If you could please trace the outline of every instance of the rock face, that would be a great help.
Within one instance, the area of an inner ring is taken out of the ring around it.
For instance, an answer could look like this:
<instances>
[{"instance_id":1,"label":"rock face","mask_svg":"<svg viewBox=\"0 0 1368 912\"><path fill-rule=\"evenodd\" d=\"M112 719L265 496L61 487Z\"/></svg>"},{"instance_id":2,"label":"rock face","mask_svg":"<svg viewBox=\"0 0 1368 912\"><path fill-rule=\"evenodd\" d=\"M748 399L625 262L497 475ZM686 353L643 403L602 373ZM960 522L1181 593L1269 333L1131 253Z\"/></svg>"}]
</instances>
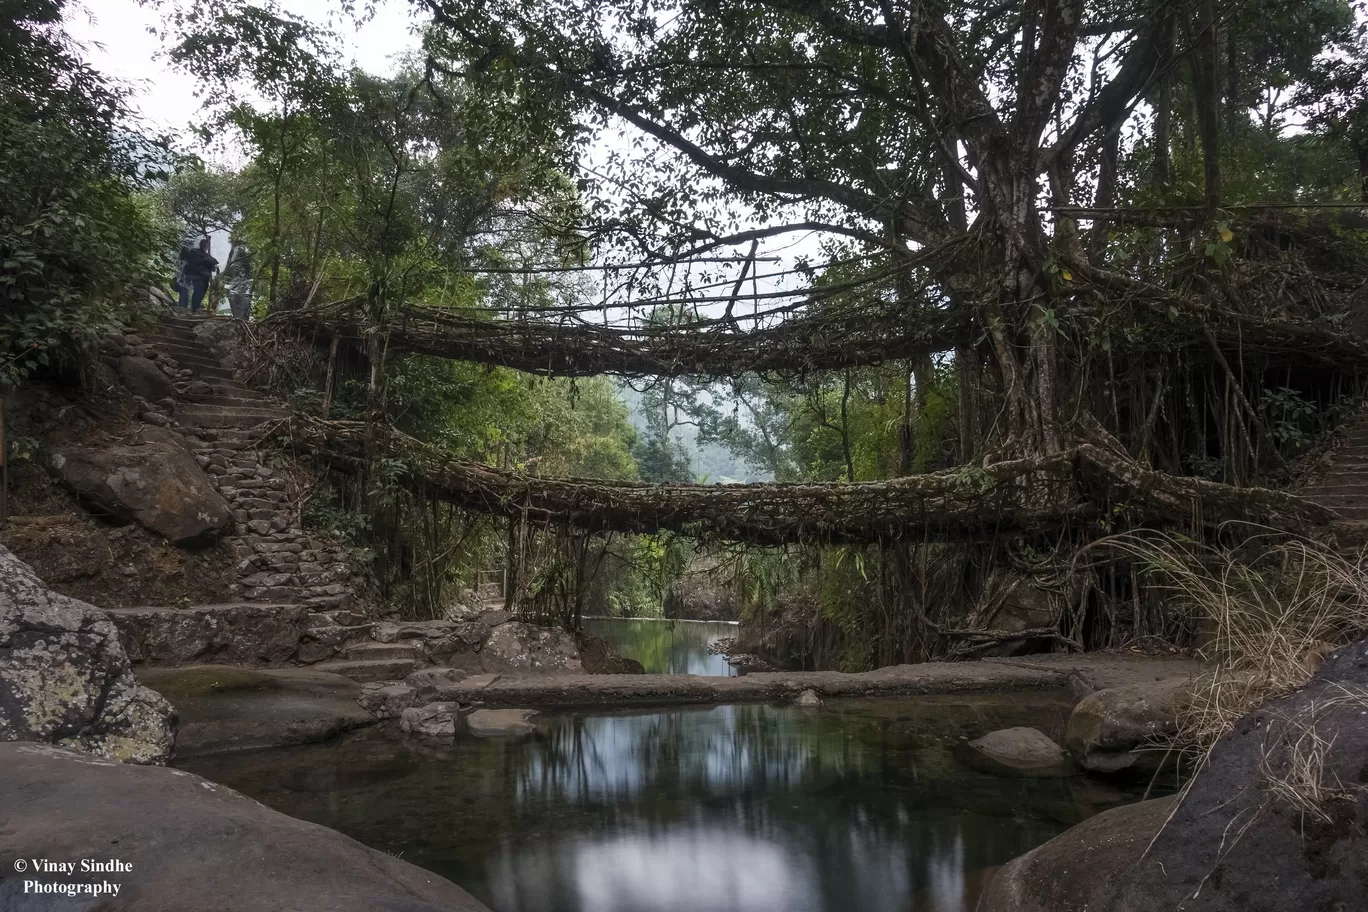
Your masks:
<instances>
[{"instance_id":1,"label":"rock face","mask_svg":"<svg viewBox=\"0 0 1368 912\"><path fill-rule=\"evenodd\" d=\"M113 622L95 607L48 590L26 565L0 546L0 741L36 741L64 745L111 759L142 763L164 763L170 754L175 730L175 714L167 701L135 680Z\"/></svg>"},{"instance_id":2,"label":"rock face","mask_svg":"<svg viewBox=\"0 0 1368 912\"><path fill-rule=\"evenodd\" d=\"M571 635L559 629L540 627L520 622L511 621L495 627L480 652L483 668L487 671L527 670L581 672L582 668L576 643Z\"/></svg>"},{"instance_id":3,"label":"rock face","mask_svg":"<svg viewBox=\"0 0 1368 912\"><path fill-rule=\"evenodd\" d=\"M536 728L529 719L538 714L536 710L522 709L482 709L471 713L466 719L466 723L472 734L481 737L494 737L523 735L532 733Z\"/></svg>"},{"instance_id":4,"label":"rock face","mask_svg":"<svg viewBox=\"0 0 1368 912\"><path fill-rule=\"evenodd\" d=\"M1177 718L1191 697L1192 679L1185 677L1175 677L1152 682L1135 683L1099 690L1083 698L1074 709L1068 721L1065 746L1085 768L1099 772L1115 772L1137 766L1156 764L1162 755L1160 751L1138 749L1172 735L1176 729Z\"/></svg>"},{"instance_id":5,"label":"rock face","mask_svg":"<svg viewBox=\"0 0 1368 912\"><path fill-rule=\"evenodd\" d=\"M133 395L141 397L149 402L153 402L177 395L173 381L150 359L136 355L124 355L118 359L117 370L119 377L123 384Z\"/></svg>"},{"instance_id":6,"label":"rock face","mask_svg":"<svg viewBox=\"0 0 1368 912\"><path fill-rule=\"evenodd\" d=\"M11 874L16 858L115 859L133 866L128 873L27 876L48 883L111 882L120 886L118 893L89 903L48 896L36 908L98 908L103 912L208 912L227 909L278 912L307 909L311 912L489 912L486 908L454 884L409 863L371 849L335 831L280 814L225 787L179 770L110 764L40 745L0 745L0 806L7 809L0 847L5 879L0 882L0 907L35 908L22 893L24 880Z\"/></svg>"},{"instance_id":7,"label":"rock face","mask_svg":"<svg viewBox=\"0 0 1368 912\"><path fill-rule=\"evenodd\" d=\"M1111 912L1112 908L1101 899L1108 889L1106 875L1134 862L1143 852L1168 815L1174 799L1164 798L1112 809L1090 818L1043 845L1009 862L994 875L978 905L978 912Z\"/></svg>"},{"instance_id":8,"label":"rock face","mask_svg":"<svg viewBox=\"0 0 1368 912\"><path fill-rule=\"evenodd\" d=\"M250 603L199 607L181 610L162 608L115 609L110 612L132 661L162 666L214 663L242 665L282 665L294 656L306 629L309 610L307 606Z\"/></svg>"},{"instance_id":9,"label":"rock face","mask_svg":"<svg viewBox=\"0 0 1368 912\"><path fill-rule=\"evenodd\" d=\"M175 747L176 759L242 750L284 746L320 741L351 729L375 723L376 718L357 702L363 688L349 678L303 668L254 669L220 665L202 665L179 668L146 669L141 676L145 684L170 700L181 717Z\"/></svg>"},{"instance_id":10,"label":"rock face","mask_svg":"<svg viewBox=\"0 0 1368 912\"><path fill-rule=\"evenodd\" d=\"M1063 749L1046 735L1034 728L1019 727L995 731L967 744L968 749L974 753L981 764L1004 771L1039 776L1066 776L1073 772L1073 767Z\"/></svg>"},{"instance_id":11,"label":"rock face","mask_svg":"<svg viewBox=\"0 0 1368 912\"><path fill-rule=\"evenodd\" d=\"M148 430L139 442L99 448L71 446L56 446L49 451L49 468L60 482L93 509L121 520L136 522L178 546L209 542L231 527L233 519L230 509L191 454L175 442L173 433Z\"/></svg>"}]
</instances>

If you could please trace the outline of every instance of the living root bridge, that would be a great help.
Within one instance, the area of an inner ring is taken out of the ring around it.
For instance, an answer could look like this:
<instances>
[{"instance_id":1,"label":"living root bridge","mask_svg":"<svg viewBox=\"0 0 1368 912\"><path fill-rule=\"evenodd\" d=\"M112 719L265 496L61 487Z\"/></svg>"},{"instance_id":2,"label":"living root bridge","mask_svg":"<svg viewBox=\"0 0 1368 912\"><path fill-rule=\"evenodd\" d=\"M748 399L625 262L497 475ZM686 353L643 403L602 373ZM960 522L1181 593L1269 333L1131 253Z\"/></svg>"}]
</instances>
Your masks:
<instances>
[{"instance_id":1,"label":"living root bridge","mask_svg":"<svg viewBox=\"0 0 1368 912\"><path fill-rule=\"evenodd\" d=\"M1045 532L1097 518L1100 503L1122 499L1143 516L1188 524L1214 524L1237 519L1283 528L1301 528L1327 523L1333 512L1289 494L1263 489L1243 489L1151 471L1095 445L1086 443L1050 456L1006 460L987 465L866 483L698 485L694 484L651 484L571 478L544 478L451 459L399 431L384 430L378 442L383 455L407 465L403 483L457 505L534 524L559 525L590 532L654 533L667 530L702 539L740 541L757 544L882 542L902 538L953 540ZM355 469L365 465L365 424L296 418L292 433L300 447L335 465Z\"/></svg>"},{"instance_id":2,"label":"living root bridge","mask_svg":"<svg viewBox=\"0 0 1368 912\"><path fill-rule=\"evenodd\" d=\"M699 376L731 378L750 372L793 375L811 371L840 369L916 357L948 350L971 333L968 314L954 310L878 308L812 316L795 316L772 325L740 332L724 322L631 328L596 325L576 320L478 318L426 307L406 310L386 327L390 350L507 367L534 374L569 377L611 374L626 376ZM281 314L289 323L358 341L365 337L367 327L343 306L329 305Z\"/></svg>"}]
</instances>

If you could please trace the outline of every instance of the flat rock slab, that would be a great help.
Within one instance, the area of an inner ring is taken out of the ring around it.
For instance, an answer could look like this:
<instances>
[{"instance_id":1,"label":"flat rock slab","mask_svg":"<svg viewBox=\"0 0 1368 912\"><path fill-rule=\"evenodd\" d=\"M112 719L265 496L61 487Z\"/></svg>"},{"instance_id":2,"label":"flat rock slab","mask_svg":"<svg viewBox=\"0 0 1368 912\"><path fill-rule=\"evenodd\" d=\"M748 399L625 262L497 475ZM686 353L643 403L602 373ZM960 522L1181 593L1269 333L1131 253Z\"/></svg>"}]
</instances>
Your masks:
<instances>
[{"instance_id":1,"label":"flat rock slab","mask_svg":"<svg viewBox=\"0 0 1368 912\"><path fill-rule=\"evenodd\" d=\"M1194 658L1103 653L1064 654L1060 653L1008 658L989 658L982 661L1017 668L1026 668L1063 674L1069 677L1076 698L1081 698L1094 691L1115 687L1179 677L1194 678L1210 668Z\"/></svg>"},{"instance_id":2,"label":"flat rock slab","mask_svg":"<svg viewBox=\"0 0 1368 912\"><path fill-rule=\"evenodd\" d=\"M791 701L809 689L821 697L884 696L998 692L1060 688L1067 684L1067 673L983 662L962 662L895 666L858 674L834 672L792 672L754 673L739 677L703 677L691 675L579 674L520 676L506 674L487 685L472 677L446 688L442 699L492 706L666 705L671 704Z\"/></svg>"},{"instance_id":3,"label":"flat rock slab","mask_svg":"<svg viewBox=\"0 0 1368 912\"><path fill-rule=\"evenodd\" d=\"M230 789L178 769L109 763L42 745L0 743L0 808L6 809L0 835L0 909L98 909L102 912L221 912L226 909L259 912L488 912L487 908L453 883L414 865L369 848L333 830L283 815ZM20 857L72 861L80 859L117 860L133 867L125 872L15 875L14 864ZM49 884L110 883L119 885L117 896L24 896L25 877Z\"/></svg>"},{"instance_id":4,"label":"flat rock slab","mask_svg":"<svg viewBox=\"0 0 1368 912\"><path fill-rule=\"evenodd\" d=\"M530 721L532 717L538 714L536 710L520 709L482 709L469 714L466 718L467 727L472 734L481 737L515 736L529 734L535 730L534 724Z\"/></svg>"},{"instance_id":5,"label":"flat rock slab","mask_svg":"<svg viewBox=\"0 0 1368 912\"><path fill-rule=\"evenodd\" d=\"M357 702L362 686L346 677L307 669L256 669L217 665L204 665L179 668L145 669L138 674L142 682L168 699L181 718L173 756L180 758L320 741L347 730L375 723L377 719Z\"/></svg>"}]
</instances>

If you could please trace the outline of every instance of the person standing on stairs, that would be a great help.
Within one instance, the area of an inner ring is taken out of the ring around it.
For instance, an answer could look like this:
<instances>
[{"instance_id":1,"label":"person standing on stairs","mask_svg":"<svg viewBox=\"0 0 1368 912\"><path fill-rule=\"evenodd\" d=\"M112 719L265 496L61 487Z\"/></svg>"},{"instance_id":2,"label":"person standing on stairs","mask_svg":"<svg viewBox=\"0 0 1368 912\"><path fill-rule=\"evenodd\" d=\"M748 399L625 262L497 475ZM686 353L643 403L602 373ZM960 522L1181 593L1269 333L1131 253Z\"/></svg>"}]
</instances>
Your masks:
<instances>
[{"instance_id":1,"label":"person standing on stairs","mask_svg":"<svg viewBox=\"0 0 1368 912\"><path fill-rule=\"evenodd\" d=\"M230 250L227 263L222 272L225 281L230 311L235 319L250 320L253 290L252 262L249 250L245 244L235 241Z\"/></svg>"},{"instance_id":2,"label":"person standing on stairs","mask_svg":"<svg viewBox=\"0 0 1368 912\"><path fill-rule=\"evenodd\" d=\"M183 277L180 294L180 306L184 308L189 307L191 314L198 314L214 272L218 270L218 261L209 253L210 241L208 237L201 239L197 248L186 248L181 251L181 273Z\"/></svg>"}]
</instances>

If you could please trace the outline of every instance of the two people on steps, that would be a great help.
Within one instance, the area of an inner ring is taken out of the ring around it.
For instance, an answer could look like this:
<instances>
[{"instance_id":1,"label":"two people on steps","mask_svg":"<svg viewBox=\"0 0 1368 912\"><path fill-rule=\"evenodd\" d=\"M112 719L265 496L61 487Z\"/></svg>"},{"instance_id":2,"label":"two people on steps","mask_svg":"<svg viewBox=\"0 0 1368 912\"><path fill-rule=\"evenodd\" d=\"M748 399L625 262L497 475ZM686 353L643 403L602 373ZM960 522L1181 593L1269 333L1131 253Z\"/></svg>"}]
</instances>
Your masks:
<instances>
[{"instance_id":1,"label":"two people on steps","mask_svg":"<svg viewBox=\"0 0 1368 912\"><path fill-rule=\"evenodd\" d=\"M172 288L179 293L179 307L193 314L199 314L215 272L220 271L218 261L210 252L210 239L206 237L201 239L196 247L182 247L178 259L178 272ZM241 243L234 243L230 251L227 264L222 271L225 282L229 307L234 317L243 320L250 319L252 291L251 263L248 248Z\"/></svg>"}]
</instances>

